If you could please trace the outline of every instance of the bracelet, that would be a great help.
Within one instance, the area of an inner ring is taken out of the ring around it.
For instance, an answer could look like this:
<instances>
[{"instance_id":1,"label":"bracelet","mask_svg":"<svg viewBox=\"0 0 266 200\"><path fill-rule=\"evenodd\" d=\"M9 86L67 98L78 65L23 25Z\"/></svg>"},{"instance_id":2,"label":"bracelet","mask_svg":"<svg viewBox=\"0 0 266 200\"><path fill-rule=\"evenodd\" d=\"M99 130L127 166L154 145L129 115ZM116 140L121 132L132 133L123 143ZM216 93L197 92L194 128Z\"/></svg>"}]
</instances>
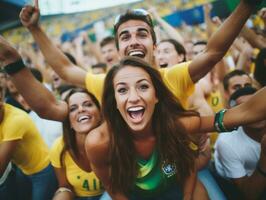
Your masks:
<instances>
[{"instance_id":1,"label":"bracelet","mask_svg":"<svg viewBox=\"0 0 266 200\"><path fill-rule=\"evenodd\" d=\"M18 72L24 68L26 67L22 60L23 59L20 59L16 61L5 66L4 69L7 74L12 75Z\"/></svg>"},{"instance_id":2,"label":"bracelet","mask_svg":"<svg viewBox=\"0 0 266 200\"><path fill-rule=\"evenodd\" d=\"M262 176L266 177L266 172L263 171L259 166L258 164L256 167L256 169Z\"/></svg>"},{"instance_id":3,"label":"bracelet","mask_svg":"<svg viewBox=\"0 0 266 200\"><path fill-rule=\"evenodd\" d=\"M66 192L73 193L71 189L65 187L61 187L57 189L55 193L55 195L56 195L62 192Z\"/></svg>"},{"instance_id":4,"label":"bracelet","mask_svg":"<svg viewBox=\"0 0 266 200\"><path fill-rule=\"evenodd\" d=\"M237 130L237 127L231 129L227 129L224 125L223 121L224 115L227 110L228 109L222 109L222 110L216 113L214 121L214 127L217 132L230 132L234 130Z\"/></svg>"}]
</instances>

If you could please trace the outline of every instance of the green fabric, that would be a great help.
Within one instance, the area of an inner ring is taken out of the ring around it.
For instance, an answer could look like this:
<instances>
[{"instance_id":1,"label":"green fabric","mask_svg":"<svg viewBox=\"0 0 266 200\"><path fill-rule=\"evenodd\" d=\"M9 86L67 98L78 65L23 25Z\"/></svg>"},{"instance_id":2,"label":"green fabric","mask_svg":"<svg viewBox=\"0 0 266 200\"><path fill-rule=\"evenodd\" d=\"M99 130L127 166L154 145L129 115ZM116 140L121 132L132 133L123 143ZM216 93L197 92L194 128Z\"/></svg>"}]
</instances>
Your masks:
<instances>
[{"instance_id":1,"label":"green fabric","mask_svg":"<svg viewBox=\"0 0 266 200\"><path fill-rule=\"evenodd\" d=\"M227 6L231 12L235 9L238 4L239 4L240 0L223 0L226 2ZM261 5L257 7L256 11L257 11L262 8L266 6L266 0L263 0L262 4Z\"/></svg>"},{"instance_id":2,"label":"green fabric","mask_svg":"<svg viewBox=\"0 0 266 200\"><path fill-rule=\"evenodd\" d=\"M160 169L161 168L157 167L158 163L158 156L157 151L154 151L150 159L147 161L140 159L138 160L139 170L139 174L136 180L136 186L144 190L152 190L158 187L161 181L162 177L161 176Z\"/></svg>"},{"instance_id":3,"label":"green fabric","mask_svg":"<svg viewBox=\"0 0 266 200\"><path fill-rule=\"evenodd\" d=\"M172 165L166 165L164 167L160 166L159 158L158 153L157 151L154 151L149 160L138 159L137 161L139 166L139 173L137 179L136 177L135 186L135 190L134 192L140 195L147 197L155 196L166 190L173 182L176 182L176 173L175 168L172 167ZM169 171L169 166L170 166L170 170Z\"/></svg>"}]
</instances>

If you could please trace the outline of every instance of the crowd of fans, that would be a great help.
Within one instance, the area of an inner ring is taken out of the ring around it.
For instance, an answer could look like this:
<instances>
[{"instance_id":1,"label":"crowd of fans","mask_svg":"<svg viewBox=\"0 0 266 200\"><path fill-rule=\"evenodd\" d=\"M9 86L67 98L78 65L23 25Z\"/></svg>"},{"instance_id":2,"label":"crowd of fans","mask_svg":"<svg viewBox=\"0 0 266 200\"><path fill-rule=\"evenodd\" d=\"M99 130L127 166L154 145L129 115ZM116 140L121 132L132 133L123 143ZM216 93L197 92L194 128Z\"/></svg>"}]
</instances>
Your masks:
<instances>
[{"instance_id":1,"label":"crowd of fans","mask_svg":"<svg viewBox=\"0 0 266 200\"><path fill-rule=\"evenodd\" d=\"M58 33L47 36L46 31L50 33L49 26L58 31L57 23L50 21L43 26L39 21L40 15L37 0L34 6L25 6L20 13L20 19L25 30L12 31L0 38L0 87L1 91L0 122L0 199L31 199L35 200L62 199L106 200L111 199L141 199L145 200L160 199L211 199L215 200L256 199L261 200L266 198L266 110L265 106L266 64L266 7L254 13L255 7L262 1L242 0L228 18L211 17L212 4L204 4L204 24L192 27L185 24L178 28L172 26L161 16L173 9L173 1L157 1L165 7L159 13L155 7L149 7L148 10L116 8L114 13L121 13L117 17L111 16L114 31L99 41L92 41L87 31L81 31L70 40L58 40ZM103 11L97 11L95 16L88 16L88 20L107 16ZM13 47L6 41L13 40L15 34L21 34ZM82 21L75 19L72 27L85 25L83 16ZM195 2L179 1L188 7L193 6ZM26 42L19 42L21 38L26 38Z\"/></svg>"}]
</instances>

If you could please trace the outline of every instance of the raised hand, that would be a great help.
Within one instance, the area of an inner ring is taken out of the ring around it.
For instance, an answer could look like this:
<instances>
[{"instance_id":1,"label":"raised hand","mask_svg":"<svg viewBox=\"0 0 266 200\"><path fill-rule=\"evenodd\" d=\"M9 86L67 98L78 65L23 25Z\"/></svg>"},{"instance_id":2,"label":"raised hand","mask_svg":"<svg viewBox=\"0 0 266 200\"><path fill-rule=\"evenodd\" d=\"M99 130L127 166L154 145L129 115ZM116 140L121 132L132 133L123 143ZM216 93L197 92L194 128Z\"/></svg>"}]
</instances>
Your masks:
<instances>
[{"instance_id":1,"label":"raised hand","mask_svg":"<svg viewBox=\"0 0 266 200\"><path fill-rule=\"evenodd\" d=\"M207 4L203 5L204 12L209 15L210 14L212 9L212 5L210 4Z\"/></svg>"},{"instance_id":2,"label":"raised hand","mask_svg":"<svg viewBox=\"0 0 266 200\"><path fill-rule=\"evenodd\" d=\"M0 38L0 67L3 67L20 59L21 58L19 54L16 49L9 44L1 35Z\"/></svg>"},{"instance_id":3,"label":"raised hand","mask_svg":"<svg viewBox=\"0 0 266 200\"><path fill-rule=\"evenodd\" d=\"M20 16L21 23L26 27L30 29L31 28L38 25L39 17L40 17L40 13L38 4L38 0L34 0L34 6L28 5L22 8L22 9L19 16Z\"/></svg>"}]
</instances>

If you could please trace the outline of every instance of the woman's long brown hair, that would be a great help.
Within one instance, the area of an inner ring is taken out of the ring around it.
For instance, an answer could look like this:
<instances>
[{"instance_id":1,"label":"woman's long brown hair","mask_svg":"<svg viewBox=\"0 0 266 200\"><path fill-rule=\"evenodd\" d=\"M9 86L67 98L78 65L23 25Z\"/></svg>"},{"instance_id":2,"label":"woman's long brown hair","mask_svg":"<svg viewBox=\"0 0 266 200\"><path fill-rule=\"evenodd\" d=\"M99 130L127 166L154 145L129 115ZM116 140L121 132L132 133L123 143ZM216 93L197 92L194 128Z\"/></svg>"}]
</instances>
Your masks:
<instances>
[{"instance_id":1,"label":"woman's long brown hair","mask_svg":"<svg viewBox=\"0 0 266 200\"><path fill-rule=\"evenodd\" d=\"M73 153L76 158L78 154L78 150L75 135L76 134L73 128L71 128L69 117L67 117L63 122L63 141L64 145L62 150L60 154L60 165L63 167L65 167L65 165L63 161L64 159L65 153L68 151ZM71 89L67 96L66 96L64 100L68 103L69 103L69 99L73 94L78 93L84 93L89 95L91 99L95 104L99 110L100 112L100 105L98 101L95 96L86 90L81 88L73 88L75 89ZM100 123L99 121L99 123L98 126Z\"/></svg>"},{"instance_id":2,"label":"woman's long brown hair","mask_svg":"<svg viewBox=\"0 0 266 200\"><path fill-rule=\"evenodd\" d=\"M138 174L137 157L133 141L132 135L126 123L123 119L117 108L113 83L113 79L119 70L126 66L139 67L146 71L150 76L155 89L157 98L159 100L155 107L152 119L152 126L155 133L156 141L156 145L159 155L160 165L164 161L176 165L177 175L181 185L194 168L195 153L189 148L189 141L185 128L178 121L179 116L189 116L198 115L196 112L184 110L179 102L165 85L159 73L148 64L139 58L131 57L125 57L120 63L119 65L113 67L109 72L105 80L102 102L103 114L109 128L111 141L110 144L110 155L111 167L110 171L111 189L114 192L122 192L125 194L129 193L134 186L135 180Z\"/></svg>"}]
</instances>

